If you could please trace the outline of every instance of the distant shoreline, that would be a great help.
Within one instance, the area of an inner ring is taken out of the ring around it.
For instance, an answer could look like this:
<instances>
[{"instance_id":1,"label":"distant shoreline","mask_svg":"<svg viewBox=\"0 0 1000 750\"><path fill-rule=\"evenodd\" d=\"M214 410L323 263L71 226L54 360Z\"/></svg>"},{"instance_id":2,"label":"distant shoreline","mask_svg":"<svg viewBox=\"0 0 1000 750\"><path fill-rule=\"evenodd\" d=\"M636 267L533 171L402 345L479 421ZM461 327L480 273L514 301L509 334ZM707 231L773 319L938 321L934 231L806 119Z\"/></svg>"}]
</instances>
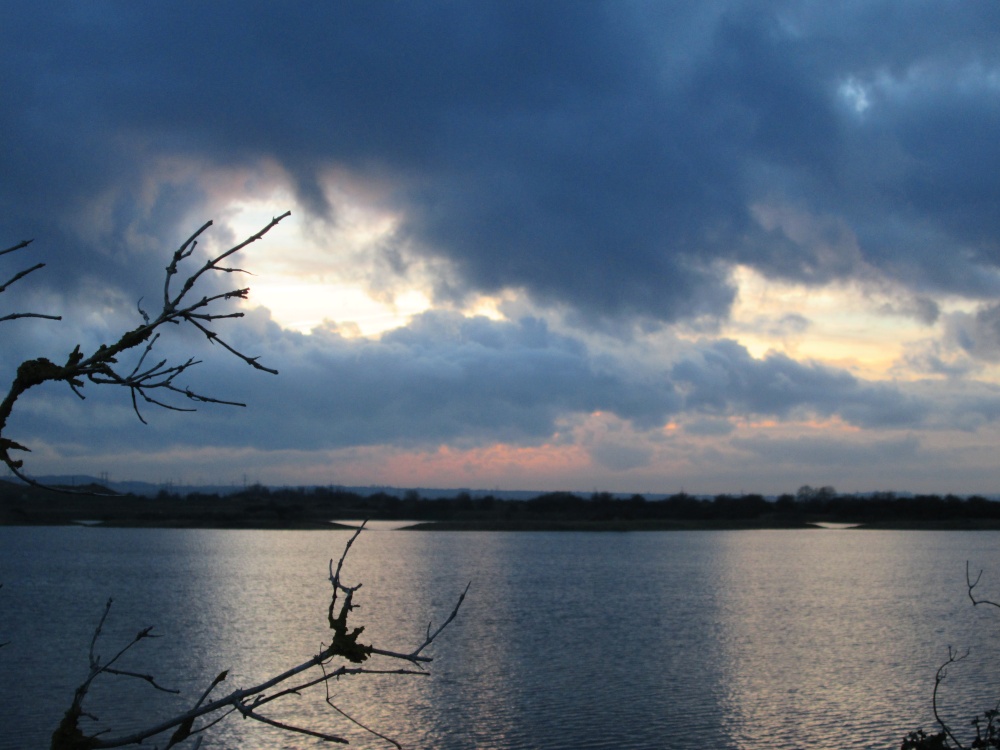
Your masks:
<instances>
[{"instance_id":1,"label":"distant shoreline","mask_svg":"<svg viewBox=\"0 0 1000 750\"><path fill-rule=\"evenodd\" d=\"M612 521L538 521L534 522L444 521L418 522L394 530L408 532L589 532L593 533L714 531L731 530L810 530L837 534L849 531L893 530L900 531L1000 531L1000 523L993 518L979 521L889 521L852 525L846 528L825 528L814 522L784 524L753 521L670 521L648 522ZM56 522L22 522L0 521L0 526L19 527L55 527L177 529L308 531L331 531L354 530L356 526L338 523L302 520L285 522L254 519L222 521L162 518L155 521L130 520L99 522L83 520ZM379 521L396 520L383 518Z\"/></svg>"},{"instance_id":2,"label":"distant shoreline","mask_svg":"<svg viewBox=\"0 0 1000 750\"><path fill-rule=\"evenodd\" d=\"M505 499L461 493L449 498L424 498L412 490L400 496L385 494L363 495L333 488L281 488L252 487L234 494L174 494L164 491L153 497L116 493L101 485L75 486L64 491L0 481L0 526L86 526L148 528L316 530L351 528L333 524L342 518L413 523L407 530L428 531L660 531L818 528L819 523L836 532L849 525L858 529L929 530L1000 530L1000 503L983 497L897 496L888 492L866 497L835 494L832 489L768 499L756 494L702 498L682 493L653 501L637 495L624 498L600 492L585 496L567 492L546 493L527 499Z\"/></svg>"}]
</instances>

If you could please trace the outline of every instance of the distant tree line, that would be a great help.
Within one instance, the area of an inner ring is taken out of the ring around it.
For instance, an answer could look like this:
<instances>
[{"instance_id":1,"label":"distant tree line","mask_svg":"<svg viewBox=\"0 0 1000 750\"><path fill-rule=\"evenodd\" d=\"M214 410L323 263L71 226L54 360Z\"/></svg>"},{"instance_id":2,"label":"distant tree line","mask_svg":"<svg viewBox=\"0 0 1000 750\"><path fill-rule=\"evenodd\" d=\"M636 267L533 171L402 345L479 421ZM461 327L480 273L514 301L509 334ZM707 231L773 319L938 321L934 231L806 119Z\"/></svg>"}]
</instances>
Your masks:
<instances>
[{"instance_id":1,"label":"distant tree line","mask_svg":"<svg viewBox=\"0 0 1000 750\"><path fill-rule=\"evenodd\" d=\"M270 488L256 484L231 494L183 493L163 489L154 498L131 495L54 495L41 502L34 496L47 490L0 482L0 523L58 523L79 519L116 524L152 525L281 526L323 524L340 519L404 520L462 524L486 528L559 528L559 524L612 524L663 526L705 523L791 527L819 521L860 524L969 525L1000 525L1000 503L981 496L961 497L950 494L898 495L889 491L862 495L837 493L832 487L802 487L795 493L768 499L759 494L721 494L709 497L678 493L656 501L640 495L623 496L606 493L547 492L526 500L460 492L451 497L427 498L412 489L398 494L383 492L368 495L333 487Z\"/></svg>"},{"instance_id":2,"label":"distant tree line","mask_svg":"<svg viewBox=\"0 0 1000 750\"><path fill-rule=\"evenodd\" d=\"M489 494L473 497L468 491L444 498L424 498L411 489L398 496L382 492L367 496L330 488L296 488L272 489L256 486L235 494L232 499L247 502L247 508L255 511L285 508L288 512L305 511L318 505L332 511L362 514L371 518L439 521L444 520L521 516L567 518L592 521L633 520L707 520L816 519L849 523L866 523L890 520L935 521L969 519L1000 519L1000 503L980 496L962 497L951 495L922 494L913 496L882 492L865 495L840 494L828 487L817 490L804 486L795 495L784 494L771 501L760 494L720 494L709 498L680 493L658 500L648 500L642 495L620 496L605 492L582 494L570 492L548 492L527 500L501 499Z\"/></svg>"}]
</instances>

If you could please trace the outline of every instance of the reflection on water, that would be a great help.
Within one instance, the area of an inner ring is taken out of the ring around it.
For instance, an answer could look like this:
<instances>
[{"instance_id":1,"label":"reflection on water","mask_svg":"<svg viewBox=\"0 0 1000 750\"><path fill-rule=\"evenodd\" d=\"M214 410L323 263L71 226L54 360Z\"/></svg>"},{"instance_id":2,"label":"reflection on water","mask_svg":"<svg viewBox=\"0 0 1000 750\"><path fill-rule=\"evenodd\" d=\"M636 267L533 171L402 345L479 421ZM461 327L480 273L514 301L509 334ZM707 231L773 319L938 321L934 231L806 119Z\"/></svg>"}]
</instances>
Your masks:
<instances>
[{"instance_id":1,"label":"reflection on water","mask_svg":"<svg viewBox=\"0 0 1000 750\"><path fill-rule=\"evenodd\" d=\"M848 529L860 527L863 524L855 523L833 522L816 521L818 522L811 522L811 525L814 526L825 529Z\"/></svg>"},{"instance_id":2,"label":"reflection on water","mask_svg":"<svg viewBox=\"0 0 1000 750\"><path fill-rule=\"evenodd\" d=\"M334 519L331 523L353 528L357 528L362 526L371 531L390 531L402 529L427 522L416 520L381 520L349 519L345 520L339 519Z\"/></svg>"},{"instance_id":3,"label":"reflection on water","mask_svg":"<svg viewBox=\"0 0 1000 750\"><path fill-rule=\"evenodd\" d=\"M334 699L340 707L412 748L701 748L898 747L903 734L921 724L929 729L932 677L949 644L976 649L944 686L944 707L961 724L1000 695L995 638L1000 619L967 602L963 577L966 558L1000 579L1000 533L807 530L606 534L365 532L352 549L345 573L347 583L363 582L356 616L366 638L385 646L412 647L423 639L429 619L440 623L469 579L474 583L459 618L436 647L432 678L370 678L336 683ZM151 623L166 637L144 644L131 663L189 696L174 700L130 684L125 698L111 689L96 694L94 708L105 724L125 730L137 705L142 718L188 705L222 668L230 668L229 689L250 684L319 650L326 637L327 563L339 555L350 531L117 530L84 528L0 528L0 642L0 684L17 686L18 700L0 700L0 748L42 747L86 669L86 646L108 595L116 599L105 637L106 651ZM231 718L205 739L204 748L313 748L313 743ZM297 699L274 716L340 733L364 747L380 744L341 721L318 697Z\"/></svg>"}]
</instances>

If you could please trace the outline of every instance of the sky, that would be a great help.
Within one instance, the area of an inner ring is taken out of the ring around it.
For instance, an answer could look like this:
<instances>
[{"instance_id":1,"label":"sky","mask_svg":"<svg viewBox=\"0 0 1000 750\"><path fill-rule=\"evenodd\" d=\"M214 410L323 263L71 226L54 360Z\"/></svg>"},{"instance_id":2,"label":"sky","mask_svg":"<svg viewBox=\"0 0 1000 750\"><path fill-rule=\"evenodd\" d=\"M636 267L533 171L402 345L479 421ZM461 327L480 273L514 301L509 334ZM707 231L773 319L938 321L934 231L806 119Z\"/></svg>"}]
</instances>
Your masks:
<instances>
[{"instance_id":1,"label":"sky","mask_svg":"<svg viewBox=\"0 0 1000 750\"><path fill-rule=\"evenodd\" d=\"M208 219L213 219L191 262L225 249L287 210L293 214L233 261L250 274L220 274L201 283L206 292L249 285L244 318L217 323L221 338L280 373L257 372L192 330L167 330L156 351L177 361L201 359L182 385L247 406L200 405L196 414L146 408L137 420L127 391L88 384L82 401L62 384L46 384L21 398L4 434L30 447L28 474L87 474L181 485L261 483L661 493L793 492L804 483L843 491L1000 493L1000 5L992 1L738 2L322 2L40 2L6 7L0 31L0 248L33 237L30 248L0 258L2 279L38 261L47 266L3 291L0 310L60 314L62 322L28 318L2 323L0 375L7 383L25 358L63 360L77 343L90 350L141 323L139 308L156 309L171 253Z\"/></svg>"}]
</instances>

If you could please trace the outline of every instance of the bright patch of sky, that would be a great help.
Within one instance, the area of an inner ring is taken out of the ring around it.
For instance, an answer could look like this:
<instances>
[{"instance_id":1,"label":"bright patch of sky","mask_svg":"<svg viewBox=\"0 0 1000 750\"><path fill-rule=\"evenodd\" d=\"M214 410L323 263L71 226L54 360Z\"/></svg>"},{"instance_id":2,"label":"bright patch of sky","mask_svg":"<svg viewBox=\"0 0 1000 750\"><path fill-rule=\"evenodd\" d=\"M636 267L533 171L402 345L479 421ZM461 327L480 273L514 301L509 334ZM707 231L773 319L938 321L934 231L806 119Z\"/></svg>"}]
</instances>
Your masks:
<instances>
[{"instance_id":1,"label":"bright patch of sky","mask_svg":"<svg viewBox=\"0 0 1000 750\"><path fill-rule=\"evenodd\" d=\"M935 334L935 329L905 309L893 308L893 297L882 292L874 285L867 288L863 283L836 283L819 287L766 278L747 266L736 266L732 273L734 283L739 290L732 314L722 331L740 341L755 357L763 357L770 351L777 351L799 359L816 360L832 366L843 367L860 376L873 379L899 377L892 370L908 351Z\"/></svg>"},{"instance_id":2,"label":"bright patch of sky","mask_svg":"<svg viewBox=\"0 0 1000 750\"><path fill-rule=\"evenodd\" d=\"M868 93L868 88L859 81L852 77L840 85L838 92L851 107L859 114L863 114L871 105Z\"/></svg>"},{"instance_id":3,"label":"bright patch of sky","mask_svg":"<svg viewBox=\"0 0 1000 750\"><path fill-rule=\"evenodd\" d=\"M341 222L336 227L319 222L310 226L300 218L308 213L285 192L262 200L233 202L224 210L225 222L236 238L249 236L272 219L275 205L294 205L293 216L282 224L280 236L264 245L251 246L243 255L242 265L253 269L254 276L248 281L251 289L250 306L260 305L268 309L274 321L286 329L308 334L317 327L332 325L345 336L371 336L406 325L415 315L430 309L432 303L422 289L395 288L391 294L376 294L352 265L371 253L370 249L392 235L393 220L357 204L341 209Z\"/></svg>"}]
</instances>

